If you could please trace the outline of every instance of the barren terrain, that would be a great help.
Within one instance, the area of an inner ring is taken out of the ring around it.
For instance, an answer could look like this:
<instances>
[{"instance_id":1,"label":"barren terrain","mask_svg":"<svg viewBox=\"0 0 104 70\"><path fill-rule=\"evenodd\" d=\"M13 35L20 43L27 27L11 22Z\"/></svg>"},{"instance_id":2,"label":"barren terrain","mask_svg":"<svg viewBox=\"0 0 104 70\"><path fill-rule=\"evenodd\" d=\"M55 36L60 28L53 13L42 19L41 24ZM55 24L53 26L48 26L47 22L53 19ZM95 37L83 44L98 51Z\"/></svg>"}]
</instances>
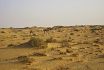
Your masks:
<instances>
[{"instance_id":1,"label":"barren terrain","mask_svg":"<svg viewBox=\"0 0 104 70\"><path fill-rule=\"evenodd\" d=\"M63 26L45 27L34 27L28 28L30 27L22 28L0 28L0 70L104 70L104 26L102 25L97 25L93 26L88 25L84 26Z\"/></svg>"}]
</instances>

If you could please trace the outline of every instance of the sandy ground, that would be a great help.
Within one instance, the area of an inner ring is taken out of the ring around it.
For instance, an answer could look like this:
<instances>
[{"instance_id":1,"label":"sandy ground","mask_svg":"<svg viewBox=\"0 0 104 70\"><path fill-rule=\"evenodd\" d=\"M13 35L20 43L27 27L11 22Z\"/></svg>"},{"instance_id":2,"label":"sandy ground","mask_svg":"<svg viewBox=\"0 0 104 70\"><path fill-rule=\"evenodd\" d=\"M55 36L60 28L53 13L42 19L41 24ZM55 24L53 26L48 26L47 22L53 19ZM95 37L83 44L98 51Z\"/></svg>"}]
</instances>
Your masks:
<instances>
[{"instance_id":1,"label":"sandy ground","mask_svg":"<svg viewBox=\"0 0 104 70\"><path fill-rule=\"evenodd\" d=\"M98 55L92 55L94 54L85 55L83 58L80 54L79 57L77 54L71 55L67 54L69 55L65 54L67 55L63 54L58 54L54 53L57 51L53 50L55 52L50 51L50 53L49 52L49 50L47 54L49 54L50 54L50 56L48 55L38 55L40 54L36 55L35 53L37 53L46 54L43 52L46 52L46 49L39 51L39 50L34 52L34 50L33 49L29 49L23 48L25 49L18 48L20 49L0 49L0 69L3 70L104 70L104 56L103 54L99 55L99 58ZM15 59L19 56L23 56L25 55L29 57L30 60L31 58L31 62L28 62L24 63L18 61L20 60ZM35 52L34 53L34 54L31 53ZM3 53L4 52L6 53ZM52 54L54 55L51 55Z\"/></svg>"},{"instance_id":2,"label":"sandy ground","mask_svg":"<svg viewBox=\"0 0 104 70\"><path fill-rule=\"evenodd\" d=\"M45 28L38 27L17 29L3 28L0 29L0 70L104 70L104 26L75 26L73 27L60 27L46 28L47 30L44 31ZM33 37L37 36L36 37L40 38L45 41L45 40L49 42L47 42L47 47L43 48L36 48L32 47L30 40L31 36ZM32 30L32 36L30 32L30 31Z\"/></svg>"}]
</instances>

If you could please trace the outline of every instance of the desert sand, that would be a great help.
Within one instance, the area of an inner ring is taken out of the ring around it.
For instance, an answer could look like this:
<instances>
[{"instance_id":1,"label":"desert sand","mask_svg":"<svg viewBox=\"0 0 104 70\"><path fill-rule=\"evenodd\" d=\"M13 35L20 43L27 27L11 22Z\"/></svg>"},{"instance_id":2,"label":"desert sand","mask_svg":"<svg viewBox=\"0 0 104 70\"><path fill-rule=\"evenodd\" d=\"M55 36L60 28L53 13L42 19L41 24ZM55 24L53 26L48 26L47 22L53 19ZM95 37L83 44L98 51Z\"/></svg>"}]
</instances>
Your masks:
<instances>
[{"instance_id":1,"label":"desert sand","mask_svg":"<svg viewBox=\"0 0 104 70\"><path fill-rule=\"evenodd\" d=\"M0 70L104 70L104 26L102 25L96 25L90 26L92 25L87 25L85 26L63 26L45 27L34 27L16 28L0 28Z\"/></svg>"}]
</instances>

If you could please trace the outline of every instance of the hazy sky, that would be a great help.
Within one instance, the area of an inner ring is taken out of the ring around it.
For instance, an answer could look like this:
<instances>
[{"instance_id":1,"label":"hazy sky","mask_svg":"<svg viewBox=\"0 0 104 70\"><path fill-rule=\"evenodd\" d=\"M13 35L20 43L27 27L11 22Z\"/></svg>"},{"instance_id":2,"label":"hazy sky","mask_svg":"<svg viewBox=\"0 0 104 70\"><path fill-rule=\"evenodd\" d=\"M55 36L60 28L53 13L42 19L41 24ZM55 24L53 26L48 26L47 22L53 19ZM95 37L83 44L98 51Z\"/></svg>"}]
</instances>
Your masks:
<instances>
[{"instance_id":1,"label":"hazy sky","mask_svg":"<svg viewBox=\"0 0 104 70\"><path fill-rule=\"evenodd\" d=\"M95 24L100 25L104 25L104 0L0 0L0 27L19 27L36 26L47 26L64 25L68 25L68 26L73 25L77 25L84 24L82 25L89 24L93 25Z\"/></svg>"}]
</instances>

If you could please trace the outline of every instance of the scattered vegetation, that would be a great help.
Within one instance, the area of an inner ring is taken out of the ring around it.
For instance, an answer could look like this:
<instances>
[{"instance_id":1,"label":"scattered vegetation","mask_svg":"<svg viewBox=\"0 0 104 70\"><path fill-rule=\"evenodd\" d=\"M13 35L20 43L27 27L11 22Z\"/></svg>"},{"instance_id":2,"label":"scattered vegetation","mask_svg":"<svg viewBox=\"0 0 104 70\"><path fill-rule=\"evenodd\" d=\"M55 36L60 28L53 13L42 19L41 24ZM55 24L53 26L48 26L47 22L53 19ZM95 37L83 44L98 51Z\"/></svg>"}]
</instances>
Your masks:
<instances>
[{"instance_id":1,"label":"scattered vegetation","mask_svg":"<svg viewBox=\"0 0 104 70\"><path fill-rule=\"evenodd\" d=\"M29 43L32 47L39 48L43 48L47 47L47 46L46 42L41 39L36 37L32 37L29 42Z\"/></svg>"},{"instance_id":2,"label":"scattered vegetation","mask_svg":"<svg viewBox=\"0 0 104 70\"><path fill-rule=\"evenodd\" d=\"M25 69L23 70L36 70L45 69L45 67L49 66L53 66L48 68L45 70L50 70L50 68L52 68L54 70L69 70L75 68L73 67L69 67L71 66L69 65L74 66L74 62L76 67L79 63L79 65L81 64L82 66L82 61L86 63L86 61L93 63L93 61L97 63L101 63L103 64L104 52L104 39L103 41L104 36L103 29L97 28L92 27L94 28L91 31L89 27L80 26L80 29L79 26L75 27L71 26L66 28L67 27L59 26L60 27L56 26L57 27L49 28L45 28L47 29L40 27L42 28L35 27L37 28L14 28L2 29L0 32L1 33L0 38L0 48L2 48L3 46L3 49L0 49L4 52L3 55L1 50L1 53L0 61L1 63L5 61L5 62L15 64L18 62L23 64L20 65L24 65ZM4 46L6 47L7 46L12 48L10 48L4 49ZM30 30L33 30L31 36L30 34ZM44 31L43 33L43 29L45 29ZM55 67L57 68L53 68L51 67ZM92 31L94 31L94 33L92 32ZM53 65L56 64L56 66ZM104 28L103 26L102 28ZM97 32L97 36L96 34ZM6 60L5 58L6 56ZM97 62L96 61L97 58ZM44 63L45 61L45 65ZM80 68L79 66L78 68ZM15 47L17 48L14 48ZM59 62L61 63L58 63ZM52 64L49 64L50 63ZM73 64L70 64L71 63Z\"/></svg>"},{"instance_id":3,"label":"scattered vegetation","mask_svg":"<svg viewBox=\"0 0 104 70\"><path fill-rule=\"evenodd\" d=\"M4 41L5 40L0 40L0 41Z\"/></svg>"},{"instance_id":4,"label":"scattered vegetation","mask_svg":"<svg viewBox=\"0 0 104 70\"><path fill-rule=\"evenodd\" d=\"M52 38L54 37L49 37L51 38L46 39L46 43L55 43L56 41L57 40Z\"/></svg>"},{"instance_id":5,"label":"scattered vegetation","mask_svg":"<svg viewBox=\"0 0 104 70\"><path fill-rule=\"evenodd\" d=\"M39 53L35 52L31 55L34 56L47 56L47 55L43 53Z\"/></svg>"},{"instance_id":6,"label":"scattered vegetation","mask_svg":"<svg viewBox=\"0 0 104 70\"><path fill-rule=\"evenodd\" d=\"M25 27L25 29L30 29L30 27Z\"/></svg>"},{"instance_id":7,"label":"scattered vegetation","mask_svg":"<svg viewBox=\"0 0 104 70\"><path fill-rule=\"evenodd\" d=\"M55 70L69 70L69 68L68 67L64 67L61 66Z\"/></svg>"},{"instance_id":8,"label":"scattered vegetation","mask_svg":"<svg viewBox=\"0 0 104 70\"><path fill-rule=\"evenodd\" d=\"M6 33L3 31L1 31L1 33Z\"/></svg>"},{"instance_id":9,"label":"scattered vegetation","mask_svg":"<svg viewBox=\"0 0 104 70\"><path fill-rule=\"evenodd\" d=\"M100 58L104 58L104 53L103 55L99 55L98 57Z\"/></svg>"},{"instance_id":10,"label":"scattered vegetation","mask_svg":"<svg viewBox=\"0 0 104 70\"><path fill-rule=\"evenodd\" d=\"M74 35L74 33L70 33L70 35Z\"/></svg>"},{"instance_id":11,"label":"scattered vegetation","mask_svg":"<svg viewBox=\"0 0 104 70\"><path fill-rule=\"evenodd\" d=\"M67 40L62 40L61 42L61 46L64 47L69 47L69 44Z\"/></svg>"},{"instance_id":12,"label":"scattered vegetation","mask_svg":"<svg viewBox=\"0 0 104 70\"><path fill-rule=\"evenodd\" d=\"M74 31L78 32L79 30L78 29L74 29Z\"/></svg>"},{"instance_id":13,"label":"scattered vegetation","mask_svg":"<svg viewBox=\"0 0 104 70\"><path fill-rule=\"evenodd\" d=\"M100 39L96 39L95 41L94 39L94 43L99 43L100 41Z\"/></svg>"},{"instance_id":14,"label":"scattered vegetation","mask_svg":"<svg viewBox=\"0 0 104 70\"><path fill-rule=\"evenodd\" d=\"M26 63L30 62L29 58L26 56L21 56L17 57L17 59L19 62Z\"/></svg>"},{"instance_id":15,"label":"scattered vegetation","mask_svg":"<svg viewBox=\"0 0 104 70\"><path fill-rule=\"evenodd\" d=\"M8 47L14 47L16 45L12 44L9 44Z\"/></svg>"},{"instance_id":16,"label":"scattered vegetation","mask_svg":"<svg viewBox=\"0 0 104 70\"><path fill-rule=\"evenodd\" d=\"M26 40L24 37L22 40Z\"/></svg>"}]
</instances>

